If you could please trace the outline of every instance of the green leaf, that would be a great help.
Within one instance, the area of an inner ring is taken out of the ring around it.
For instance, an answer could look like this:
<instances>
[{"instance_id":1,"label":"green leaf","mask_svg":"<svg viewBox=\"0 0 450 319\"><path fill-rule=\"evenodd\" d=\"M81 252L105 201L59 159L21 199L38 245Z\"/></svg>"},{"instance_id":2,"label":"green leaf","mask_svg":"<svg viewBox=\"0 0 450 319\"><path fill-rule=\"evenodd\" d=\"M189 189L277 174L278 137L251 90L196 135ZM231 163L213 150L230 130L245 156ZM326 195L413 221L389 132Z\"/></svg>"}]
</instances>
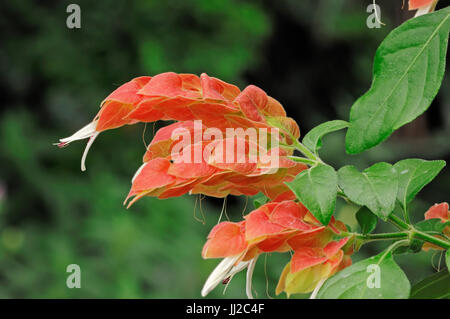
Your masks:
<instances>
[{"instance_id":1,"label":"green leaf","mask_svg":"<svg viewBox=\"0 0 450 319\"><path fill-rule=\"evenodd\" d=\"M450 299L450 275L448 270L444 270L430 276L422 281L413 286L411 292L411 299Z\"/></svg>"},{"instance_id":2,"label":"green leaf","mask_svg":"<svg viewBox=\"0 0 450 319\"><path fill-rule=\"evenodd\" d=\"M444 223L438 218L431 218L433 219L424 220L414 225L414 228L421 231L428 232L442 233L446 226L450 225L450 221Z\"/></svg>"},{"instance_id":3,"label":"green leaf","mask_svg":"<svg viewBox=\"0 0 450 319\"><path fill-rule=\"evenodd\" d=\"M287 183L288 187L292 190L303 205L324 225L328 224L334 211L337 193L337 175L335 171L331 166L325 165L318 165L302 172L291 182Z\"/></svg>"},{"instance_id":4,"label":"green leaf","mask_svg":"<svg viewBox=\"0 0 450 319\"><path fill-rule=\"evenodd\" d=\"M348 153L353 154L359 153L376 145L388 138L395 130L418 117L428 108L438 91L442 81L445 70L445 63L450 23L450 7L438 11L408 20L389 34L378 48L375 56L373 68L373 81L370 89L353 104L350 114L350 124L346 137L346 149Z\"/></svg>"},{"instance_id":5,"label":"green leaf","mask_svg":"<svg viewBox=\"0 0 450 319\"><path fill-rule=\"evenodd\" d=\"M360 172L353 166L345 166L338 170L338 177L339 185L347 197L352 201L361 206L366 206L376 215L386 221L388 216L394 211L396 197L398 186L397 170L390 164L382 162L374 165Z\"/></svg>"},{"instance_id":6,"label":"green leaf","mask_svg":"<svg viewBox=\"0 0 450 319\"><path fill-rule=\"evenodd\" d=\"M423 240L419 240L414 238L414 239L411 240L409 245L407 246L403 246L399 247L393 252L395 255L408 253L409 254L414 253L412 254L419 253L420 253L424 244L424 242Z\"/></svg>"},{"instance_id":7,"label":"green leaf","mask_svg":"<svg viewBox=\"0 0 450 319\"><path fill-rule=\"evenodd\" d=\"M410 284L405 274L395 262L391 251L385 251L380 254L356 263L351 266L346 268L327 280L319 291L317 297L321 299L404 299L409 297L410 289Z\"/></svg>"},{"instance_id":8,"label":"green leaf","mask_svg":"<svg viewBox=\"0 0 450 319\"><path fill-rule=\"evenodd\" d=\"M446 251L445 258L447 267L450 272L450 249Z\"/></svg>"},{"instance_id":9,"label":"green leaf","mask_svg":"<svg viewBox=\"0 0 450 319\"><path fill-rule=\"evenodd\" d=\"M420 159L408 159L397 162L394 166L398 173L399 179L399 184L397 197L404 210L407 205L417 194L422 188L433 180L446 164L445 161L440 160L434 161L428 161Z\"/></svg>"},{"instance_id":10,"label":"green leaf","mask_svg":"<svg viewBox=\"0 0 450 319\"><path fill-rule=\"evenodd\" d=\"M305 146L315 153L321 148L322 144L321 140L323 136L329 133L343 129L349 126L348 122L340 120L336 120L332 121L328 121L317 126L308 132L303 139L302 142Z\"/></svg>"},{"instance_id":11,"label":"green leaf","mask_svg":"<svg viewBox=\"0 0 450 319\"><path fill-rule=\"evenodd\" d=\"M367 234L372 232L376 227L378 219L376 215L374 215L365 205L358 210L356 214L356 218L361 228L362 235L363 234Z\"/></svg>"},{"instance_id":12,"label":"green leaf","mask_svg":"<svg viewBox=\"0 0 450 319\"><path fill-rule=\"evenodd\" d=\"M268 199L265 195L261 194L256 196L255 196L253 200L253 204L255 208L256 209L265 204L266 202L267 204Z\"/></svg>"}]
</instances>

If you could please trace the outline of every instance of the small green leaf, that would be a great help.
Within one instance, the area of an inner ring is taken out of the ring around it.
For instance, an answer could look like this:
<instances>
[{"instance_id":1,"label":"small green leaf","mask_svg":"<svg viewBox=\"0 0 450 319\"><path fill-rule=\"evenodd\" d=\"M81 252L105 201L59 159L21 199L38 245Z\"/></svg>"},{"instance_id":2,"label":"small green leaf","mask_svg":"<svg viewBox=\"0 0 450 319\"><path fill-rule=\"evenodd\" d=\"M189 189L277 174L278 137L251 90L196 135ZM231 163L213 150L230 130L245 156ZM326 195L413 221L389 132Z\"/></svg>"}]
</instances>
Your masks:
<instances>
[{"instance_id":1,"label":"small green leaf","mask_svg":"<svg viewBox=\"0 0 450 319\"><path fill-rule=\"evenodd\" d=\"M424 244L424 242L423 240L413 239L409 242L411 243L407 246L402 246L397 248L394 252L395 255L408 253L409 254L413 253L413 254L421 252Z\"/></svg>"},{"instance_id":2,"label":"small green leaf","mask_svg":"<svg viewBox=\"0 0 450 319\"><path fill-rule=\"evenodd\" d=\"M346 268L327 280L319 291L317 297L321 299L404 299L409 297L410 289L410 284L407 277L401 269L395 262L391 251L385 251L380 254L356 263L351 266Z\"/></svg>"},{"instance_id":3,"label":"small green leaf","mask_svg":"<svg viewBox=\"0 0 450 319\"><path fill-rule=\"evenodd\" d=\"M380 162L360 172L353 166L345 166L338 170L338 177L339 185L342 189L345 195L352 201L361 206L366 206L376 215L386 221L388 216L394 211L396 196L398 188L398 181L397 172L391 164Z\"/></svg>"},{"instance_id":4,"label":"small green leaf","mask_svg":"<svg viewBox=\"0 0 450 319\"><path fill-rule=\"evenodd\" d=\"M424 241L416 239L413 239L408 247L409 251L409 252L414 253L418 253L422 251L422 248L424 244Z\"/></svg>"},{"instance_id":5,"label":"small green leaf","mask_svg":"<svg viewBox=\"0 0 450 319\"><path fill-rule=\"evenodd\" d=\"M376 227L378 219L376 215L374 215L365 205L358 210L356 214L356 218L361 228L362 235L363 234L367 234L372 232Z\"/></svg>"},{"instance_id":6,"label":"small green leaf","mask_svg":"<svg viewBox=\"0 0 450 319\"><path fill-rule=\"evenodd\" d=\"M411 292L411 299L450 299L450 275L448 270L443 270L439 272L432 275L413 286Z\"/></svg>"},{"instance_id":7,"label":"small green leaf","mask_svg":"<svg viewBox=\"0 0 450 319\"><path fill-rule=\"evenodd\" d=\"M291 182L287 183L288 187L292 190L303 205L324 225L328 224L334 211L337 193L337 175L335 171L331 166L325 165L318 165L302 172Z\"/></svg>"},{"instance_id":8,"label":"small green leaf","mask_svg":"<svg viewBox=\"0 0 450 319\"><path fill-rule=\"evenodd\" d=\"M268 199L265 195L261 194L256 196L255 196L253 200L253 204L255 208L256 209L265 204L266 202L267 204Z\"/></svg>"},{"instance_id":9,"label":"small green leaf","mask_svg":"<svg viewBox=\"0 0 450 319\"><path fill-rule=\"evenodd\" d=\"M446 226L450 225L450 221L444 223L438 218L434 218L432 219L424 220L414 225L414 227L418 230L426 232L429 232L442 233Z\"/></svg>"},{"instance_id":10,"label":"small green leaf","mask_svg":"<svg viewBox=\"0 0 450 319\"><path fill-rule=\"evenodd\" d=\"M373 81L370 89L353 104L350 114L350 124L346 137L346 149L348 153L353 154L359 153L376 145L388 138L395 130L410 122L427 110L438 91L442 81L445 70L445 64L450 25L450 6L438 11L408 20L390 33L377 49L373 66Z\"/></svg>"},{"instance_id":11,"label":"small green leaf","mask_svg":"<svg viewBox=\"0 0 450 319\"><path fill-rule=\"evenodd\" d=\"M440 160L436 161L428 161L420 159L408 159L397 162L394 166L398 173L399 179L399 185L397 197L404 210L407 205L417 194L423 187L432 181L445 165L445 161Z\"/></svg>"},{"instance_id":12,"label":"small green leaf","mask_svg":"<svg viewBox=\"0 0 450 319\"><path fill-rule=\"evenodd\" d=\"M305 146L315 153L321 148L322 144L321 140L323 136L329 133L343 129L349 126L348 122L340 120L332 120L334 121L329 121L321 124L315 127L306 134L302 141Z\"/></svg>"}]
</instances>

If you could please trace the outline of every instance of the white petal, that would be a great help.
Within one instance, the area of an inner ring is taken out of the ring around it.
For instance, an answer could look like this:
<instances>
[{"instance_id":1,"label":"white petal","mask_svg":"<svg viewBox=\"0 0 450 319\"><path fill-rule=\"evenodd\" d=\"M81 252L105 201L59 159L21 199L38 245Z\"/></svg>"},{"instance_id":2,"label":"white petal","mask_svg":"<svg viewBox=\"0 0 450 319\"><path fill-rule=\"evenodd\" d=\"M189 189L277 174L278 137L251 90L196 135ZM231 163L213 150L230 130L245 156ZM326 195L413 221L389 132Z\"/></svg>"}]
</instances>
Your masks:
<instances>
[{"instance_id":1,"label":"white petal","mask_svg":"<svg viewBox=\"0 0 450 319\"><path fill-rule=\"evenodd\" d=\"M74 141L88 138L94 135L94 134L98 132L96 131L97 121L93 121L76 132L72 135L68 137L58 140L62 143L69 143Z\"/></svg>"},{"instance_id":2,"label":"white petal","mask_svg":"<svg viewBox=\"0 0 450 319\"><path fill-rule=\"evenodd\" d=\"M436 1L434 1L429 4L429 5L421 7L418 9L414 17L417 17L428 13L432 11L433 10L435 5L436 5Z\"/></svg>"},{"instance_id":3,"label":"white petal","mask_svg":"<svg viewBox=\"0 0 450 319\"><path fill-rule=\"evenodd\" d=\"M249 300L250 299L254 299L252 293L252 278L255 266L258 256L257 256L251 260L248 266L246 277L246 294Z\"/></svg>"},{"instance_id":4,"label":"white petal","mask_svg":"<svg viewBox=\"0 0 450 319\"><path fill-rule=\"evenodd\" d=\"M316 299L316 297L320 289L326 280L328 278L324 278L320 280L316 286L309 299Z\"/></svg>"},{"instance_id":5,"label":"white petal","mask_svg":"<svg viewBox=\"0 0 450 319\"><path fill-rule=\"evenodd\" d=\"M209 276L202 289L201 294L204 298L210 292L220 283L225 279L232 276L238 272L244 269L248 266L248 262L240 262L238 265L234 266L236 262L241 256L241 254L236 256L228 257L224 258L217 266Z\"/></svg>"},{"instance_id":6,"label":"white petal","mask_svg":"<svg viewBox=\"0 0 450 319\"><path fill-rule=\"evenodd\" d=\"M237 265L232 268L229 273L227 277L233 276L237 273L243 270L249 266L250 261L244 261L246 262L241 262Z\"/></svg>"},{"instance_id":7,"label":"white petal","mask_svg":"<svg viewBox=\"0 0 450 319\"><path fill-rule=\"evenodd\" d=\"M244 261L246 262L241 262L237 265L232 268L229 273L224 279L229 278L228 282L224 289L223 294L225 294L227 288L232 279L235 274L243 270L249 266L250 261Z\"/></svg>"},{"instance_id":8,"label":"white petal","mask_svg":"<svg viewBox=\"0 0 450 319\"><path fill-rule=\"evenodd\" d=\"M86 170L85 161L90 148L92 145L94 141L99 134L101 132L95 132L94 135L91 136L86 146L82 156L81 163L81 170L84 171Z\"/></svg>"}]
</instances>

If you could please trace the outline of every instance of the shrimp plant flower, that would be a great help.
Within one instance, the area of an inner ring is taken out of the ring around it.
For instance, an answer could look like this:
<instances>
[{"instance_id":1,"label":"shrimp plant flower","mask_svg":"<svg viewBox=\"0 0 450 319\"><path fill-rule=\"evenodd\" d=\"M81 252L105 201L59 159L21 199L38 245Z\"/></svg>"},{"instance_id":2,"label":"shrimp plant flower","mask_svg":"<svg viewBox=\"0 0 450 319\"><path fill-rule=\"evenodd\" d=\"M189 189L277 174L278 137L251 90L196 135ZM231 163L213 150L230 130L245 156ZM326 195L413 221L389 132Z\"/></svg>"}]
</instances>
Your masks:
<instances>
[{"instance_id":1,"label":"shrimp plant flower","mask_svg":"<svg viewBox=\"0 0 450 319\"><path fill-rule=\"evenodd\" d=\"M293 145L301 133L296 122L287 116L281 104L258 87L251 85L242 90L233 85L207 75L179 74L168 72L151 77L147 76L135 78L116 89L101 104L101 109L90 123L69 137L60 139L58 146L63 147L76 140L89 139L81 161L81 168L84 172L87 153L100 133L112 129L141 122L147 123L159 120L174 121L156 132L143 157L143 161L133 177L131 189L125 201L129 206L144 196L153 196L161 199L189 194L201 194L221 198L230 195L245 195L250 196L262 193L272 201L251 212L240 223L222 222L213 228L203 249L202 256L206 258L224 258L208 278L202 291L204 296L220 283L244 269L248 269L246 293L251 298L251 277L258 255L269 252L293 252L293 258L283 272L277 292L295 293L311 291L322 280L351 263L349 256L352 249L342 250L349 238L333 241L333 234L337 234L346 227L333 219L328 226L321 225L296 198L295 194L285 185L301 172L308 169L307 165L292 160ZM266 132L271 142L263 146L245 136L234 135L230 137L226 134L228 129L245 130L250 129ZM263 160L263 155L276 159L276 166ZM229 144L234 152L232 161L225 160L230 151ZM250 152L257 152L256 160L249 161ZM214 138L204 139L205 135L212 130Z\"/></svg>"},{"instance_id":2,"label":"shrimp plant flower","mask_svg":"<svg viewBox=\"0 0 450 319\"><path fill-rule=\"evenodd\" d=\"M59 140L58 146L63 147L75 141L87 139L87 144L81 159L81 170L86 170L87 154L100 133L127 125L163 121L170 122L155 133L132 177L130 189L124 203L128 207L144 197L170 198L190 194L199 194L219 198L231 195L265 197L242 220L221 222L214 226L207 237L202 252L202 258L221 259L204 284L201 294L206 296L221 283L227 284L240 271L247 270L246 295L253 299L252 278L259 256L270 253L284 253L292 256L281 272L275 293L288 295L310 293L310 298L408 298L413 291L407 277L395 262L394 253L399 247L411 253L432 249L446 251L446 263L450 266L450 212L448 203L435 204L425 214L425 220L413 224L409 218L410 204L419 191L432 181L446 164L439 160L405 159L393 164L384 162L376 163L362 171L351 165L335 169L318 157L324 135L346 129L346 151L350 154L360 153L383 142L398 128L415 119L429 107L442 82L450 23L450 7L434 12L437 0L409 0L409 10L417 10L416 16L392 31L381 44L375 55L372 86L351 108L349 121L337 120L325 122L314 128L300 140L300 129L296 121L288 116L281 103L253 84L242 89L204 73L200 75L167 72L152 76L137 77L117 88L102 101L100 109L91 122L70 136ZM367 242L387 240L394 242L380 254L352 264L351 255ZM358 208L354 213L360 232L353 231L335 216L338 197ZM370 290L367 270L369 266L382 272L380 288ZM379 220L392 223L398 232L372 234Z\"/></svg>"}]
</instances>

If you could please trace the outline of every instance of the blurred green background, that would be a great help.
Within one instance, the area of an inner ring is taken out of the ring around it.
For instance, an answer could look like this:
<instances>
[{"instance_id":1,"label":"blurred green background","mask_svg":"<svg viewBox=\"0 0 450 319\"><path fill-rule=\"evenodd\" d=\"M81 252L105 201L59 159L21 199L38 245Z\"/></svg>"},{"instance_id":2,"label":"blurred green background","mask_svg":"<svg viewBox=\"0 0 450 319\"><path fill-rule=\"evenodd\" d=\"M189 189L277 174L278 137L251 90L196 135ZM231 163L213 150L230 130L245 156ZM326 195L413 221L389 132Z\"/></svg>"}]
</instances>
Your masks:
<instances>
[{"instance_id":1,"label":"blurred green background","mask_svg":"<svg viewBox=\"0 0 450 319\"><path fill-rule=\"evenodd\" d=\"M402 7L402 1L379 1L384 27L370 30L366 25L368 0L277 1L197 0L75 1L81 8L81 29L68 29L66 7L74 1L36 1L18 0L0 3L0 91L2 102L0 127L0 298L184 298L199 297L203 283L218 261L201 259L200 252L209 231L217 222L224 200L186 196L165 200L144 198L127 211L121 204L130 187L130 179L140 164L145 148L143 140L150 141L153 129L151 124L144 133L144 125L127 126L101 135L90 152L85 173L80 172L79 163L85 142L76 143L62 150L51 145L60 138L70 135L92 119L104 97L121 84L139 75L152 75L167 71L199 74L203 72L236 84L242 89L250 83L260 86L284 105L290 116L299 121L303 133L325 120L346 119L352 102L367 90L371 81L371 65L375 50L387 33L412 15ZM393 162L408 157L450 160L450 78L447 74L440 92L429 111L422 117L398 131L389 141L359 156L347 156L344 151L342 133L325 137L322 158L338 167L350 163L362 169L377 161ZM289 255L272 254L257 263L254 279L256 295L261 298L274 297L274 288ZM428 206L449 199L450 169L445 169L420 195L413 208L413 220L420 220ZM400 255L397 259L413 283L434 272L439 263L439 253L422 253L412 255ZM229 218L236 221L252 209L252 199L227 198L227 211ZM66 267L74 263L81 266L81 289L68 289ZM224 297L245 297L244 284L245 273L240 273L233 279ZM339 201L337 216L356 229L353 208ZM380 251L388 243L366 246L353 260L358 260ZM391 231L389 224L379 224L378 231ZM223 297L219 287L208 297Z\"/></svg>"}]
</instances>

